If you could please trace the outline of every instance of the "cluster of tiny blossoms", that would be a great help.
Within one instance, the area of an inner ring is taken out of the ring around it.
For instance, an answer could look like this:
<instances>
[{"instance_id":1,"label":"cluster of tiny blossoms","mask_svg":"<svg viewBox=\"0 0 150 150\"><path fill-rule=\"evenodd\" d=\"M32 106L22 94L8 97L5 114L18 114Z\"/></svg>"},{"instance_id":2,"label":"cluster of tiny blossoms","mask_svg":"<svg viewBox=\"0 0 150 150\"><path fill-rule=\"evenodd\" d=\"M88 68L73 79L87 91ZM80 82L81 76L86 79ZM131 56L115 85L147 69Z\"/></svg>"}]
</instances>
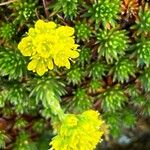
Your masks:
<instances>
[{"instance_id":1,"label":"cluster of tiny blossoms","mask_svg":"<svg viewBox=\"0 0 150 150\"><path fill-rule=\"evenodd\" d=\"M79 54L77 50L78 45L76 44L75 43L73 33L74 35L74 28L72 28L68 26L59 26L59 27L53 22L45 22L41 20L38 20L35 24L35 28L30 28L27 34L27 36L22 39L18 46L18 48L24 56L29 56L31 60L28 65L28 70L32 70L33 72L37 72L37 74L41 76L42 75L50 69L51 71L54 67L54 64L59 67L63 67L64 66L69 69L70 67L70 61L72 58L76 58L80 55Z\"/></svg>"},{"instance_id":2,"label":"cluster of tiny blossoms","mask_svg":"<svg viewBox=\"0 0 150 150\"><path fill-rule=\"evenodd\" d=\"M66 114L66 116L59 130L58 129L58 134L53 138L50 144L53 147L49 150L60 150L61 147L61 150L91 150L95 149L97 144L100 140L105 131L104 128L106 126L104 122L100 117L98 112L93 110L88 110L78 115L70 114Z\"/></svg>"}]
</instances>

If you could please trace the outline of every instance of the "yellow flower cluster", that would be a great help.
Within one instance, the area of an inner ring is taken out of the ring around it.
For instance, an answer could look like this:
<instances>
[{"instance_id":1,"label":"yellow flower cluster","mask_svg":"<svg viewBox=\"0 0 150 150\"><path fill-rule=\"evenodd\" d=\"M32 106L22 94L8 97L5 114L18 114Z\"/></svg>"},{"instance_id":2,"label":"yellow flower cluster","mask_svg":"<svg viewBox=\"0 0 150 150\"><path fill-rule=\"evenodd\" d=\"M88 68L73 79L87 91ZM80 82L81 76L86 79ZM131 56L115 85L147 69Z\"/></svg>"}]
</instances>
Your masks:
<instances>
[{"instance_id":1,"label":"yellow flower cluster","mask_svg":"<svg viewBox=\"0 0 150 150\"><path fill-rule=\"evenodd\" d=\"M93 110L89 110L87 111L86 111L81 114L77 115L71 114L67 114L59 130L58 129L58 134L53 138L50 144L52 146L51 150L91 150L95 149L97 144L101 139L101 138L105 131L103 130L105 125L104 121L101 119L98 112Z\"/></svg>"},{"instance_id":2,"label":"yellow flower cluster","mask_svg":"<svg viewBox=\"0 0 150 150\"><path fill-rule=\"evenodd\" d=\"M74 35L74 30L72 27L66 26L59 26L59 27L53 22L45 22L41 20L38 20L35 24L35 28L30 28L27 34L27 36L22 39L18 46L18 48L24 56L30 56L31 60L28 65L28 70L32 70L33 72L37 72L37 74L42 75L50 69L51 71L54 67L54 64L58 66L59 67L64 66L69 69L70 67L70 61L72 58L76 58L80 55L79 54L77 50L78 45L76 44L75 43L73 33Z\"/></svg>"}]
</instances>

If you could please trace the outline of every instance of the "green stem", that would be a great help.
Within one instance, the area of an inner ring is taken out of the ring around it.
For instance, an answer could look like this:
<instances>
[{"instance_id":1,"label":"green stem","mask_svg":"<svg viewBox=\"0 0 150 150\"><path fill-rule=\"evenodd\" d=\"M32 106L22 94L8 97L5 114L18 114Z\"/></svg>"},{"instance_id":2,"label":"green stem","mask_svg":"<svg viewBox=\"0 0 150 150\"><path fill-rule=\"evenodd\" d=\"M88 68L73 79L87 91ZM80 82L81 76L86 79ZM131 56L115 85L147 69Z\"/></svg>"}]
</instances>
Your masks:
<instances>
[{"instance_id":1,"label":"green stem","mask_svg":"<svg viewBox=\"0 0 150 150\"><path fill-rule=\"evenodd\" d=\"M54 93L49 91L48 93L47 91L46 99L47 103L50 108L53 115L57 117L58 117L59 121L62 122L64 120L65 114L63 110L60 105L60 103L58 99L54 94Z\"/></svg>"}]
</instances>

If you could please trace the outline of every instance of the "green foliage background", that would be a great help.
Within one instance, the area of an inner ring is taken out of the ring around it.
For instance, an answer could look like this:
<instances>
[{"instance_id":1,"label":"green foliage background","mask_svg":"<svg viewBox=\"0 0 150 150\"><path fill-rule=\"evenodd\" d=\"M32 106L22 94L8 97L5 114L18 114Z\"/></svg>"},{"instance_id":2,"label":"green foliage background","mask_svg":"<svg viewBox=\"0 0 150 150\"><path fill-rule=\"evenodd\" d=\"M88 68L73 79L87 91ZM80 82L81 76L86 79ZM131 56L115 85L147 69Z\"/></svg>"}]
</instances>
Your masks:
<instances>
[{"instance_id":1,"label":"green foliage background","mask_svg":"<svg viewBox=\"0 0 150 150\"><path fill-rule=\"evenodd\" d=\"M102 114L110 129L110 134L117 138L122 132L124 128L133 128L140 117L145 117L150 115L150 28L150 13L149 4L144 1L139 1L138 11L136 17L130 12L130 18L127 11L122 14L121 5L124 0L55 0L49 1L43 0L19 0L9 3L5 3L5 0L1 0L0 7L0 148L4 149L23 150L47 150L49 147L49 142L54 134L51 125L51 117L53 117L49 105L52 105L44 96L50 93L49 99L59 99L62 106L65 112L75 113L79 113L91 108L98 110ZM75 30L76 43L80 44L80 57L72 65L71 69L67 70L63 68L57 68L47 73L42 77L27 70L28 59L22 56L17 48L18 43L28 30L28 28L33 26L35 21L39 19L53 21L59 24L73 26Z\"/></svg>"}]
</instances>

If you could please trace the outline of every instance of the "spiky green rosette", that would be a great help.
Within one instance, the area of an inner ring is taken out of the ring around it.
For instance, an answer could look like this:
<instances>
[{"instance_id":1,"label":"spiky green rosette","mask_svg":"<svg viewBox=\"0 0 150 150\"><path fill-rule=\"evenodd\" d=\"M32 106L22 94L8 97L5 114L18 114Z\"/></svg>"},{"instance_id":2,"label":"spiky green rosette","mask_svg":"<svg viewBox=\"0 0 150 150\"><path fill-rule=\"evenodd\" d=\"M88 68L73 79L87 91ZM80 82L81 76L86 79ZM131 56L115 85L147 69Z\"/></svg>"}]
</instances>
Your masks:
<instances>
[{"instance_id":1,"label":"spiky green rosette","mask_svg":"<svg viewBox=\"0 0 150 150\"><path fill-rule=\"evenodd\" d=\"M30 106L31 109L31 105L30 103L31 99L27 98L28 96L26 89L21 85L19 83L17 84L9 85L11 86L7 88L7 92L6 95L7 93L6 100L5 99L6 103L7 104L11 103L9 104L13 105L12 109L18 114L21 114L26 113L30 110L28 110L28 106Z\"/></svg>"},{"instance_id":2,"label":"spiky green rosette","mask_svg":"<svg viewBox=\"0 0 150 150\"><path fill-rule=\"evenodd\" d=\"M114 28L110 29L112 30L103 30L105 31L99 30L99 32L97 34L97 43L99 43L99 45L98 52L100 57L103 56L104 56L107 62L108 63L112 63L114 59L117 60L118 60L119 56L123 56L125 53L126 48L127 50L129 40L127 36L127 34L125 30L118 30Z\"/></svg>"},{"instance_id":3,"label":"spiky green rosette","mask_svg":"<svg viewBox=\"0 0 150 150\"><path fill-rule=\"evenodd\" d=\"M105 74L107 70L107 65L102 62L95 62L91 64L89 72L89 76L93 78L94 79L102 79L102 78Z\"/></svg>"},{"instance_id":4,"label":"spiky green rosette","mask_svg":"<svg viewBox=\"0 0 150 150\"><path fill-rule=\"evenodd\" d=\"M83 69L77 66L75 66L71 68L67 73L67 80L68 82L73 84L73 85L81 83L81 81L83 78L85 73L83 72L85 71L81 70Z\"/></svg>"},{"instance_id":5,"label":"spiky green rosette","mask_svg":"<svg viewBox=\"0 0 150 150\"><path fill-rule=\"evenodd\" d=\"M8 140L8 138L6 134L5 135L5 131L0 130L0 147L1 149L5 149L6 147L6 140Z\"/></svg>"},{"instance_id":6,"label":"spiky green rosette","mask_svg":"<svg viewBox=\"0 0 150 150\"><path fill-rule=\"evenodd\" d=\"M140 90L134 85L130 84L130 86L129 84L126 90L126 93L128 93L128 96L132 98L130 99L133 99L139 96L140 94Z\"/></svg>"},{"instance_id":7,"label":"spiky green rosette","mask_svg":"<svg viewBox=\"0 0 150 150\"><path fill-rule=\"evenodd\" d=\"M7 118L11 118L12 115L14 115L14 112L10 107L6 106L1 110L1 112L3 115L3 117Z\"/></svg>"},{"instance_id":8,"label":"spiky green rosette","mask_svg":"<svg viewBox=\"0 0 150 150\"><path fill-rule=\"evenodd\" d=\"M149 68L145 68L145 72L143 72L139 79L139 80L141 83L141 85L144 90L139 89L134 85L129 85L129 87L128 87L126 92L129 94L131 100L131 104L139 111L140 115L149 116L150 114L150 101L149 103L150 96L150 92L149 92L150 90L148 86L150 85L149 79L147 78L150 78L150 74L148 73Z\"/></svg>"},{"instance_id":9,"label":"spiky green rosette","mask_svg":"<svg viewBox=\"0 0 150 150\"><path fill-rule=\"evenodd\" d=\"M100 95L102 98L102 107L104 111L109 111L114 112L118 110L121 110L124 104L124 103L127 99L127 98L124 93L124 91L120 88L116 86L117 87L105 89L107 90L101 95Z\"/></svg>"},{"instance_id":10,"label":"spiky green rosette","mask_svg":"<svg viewBox=\"0 0 150 150\"><path fill-rule=\"evenodd\" d=\"M26 96L27 96L24 89L18 84L16 84L12 85L9 89L7 94L7 98L10 102L10 103L14 105L18 105L19 103L23 103L21 104L26 106L26 100L27 102Z\"/></svg>"},{"instance_id":11,"label":"spiky green rosette","mask_svg":"<svg viewBox=\"0 0 150 150\"><path fill-rule=\"evenodd\" d=\"M14 11L12 15L15 17L15 18L14 22L17 23L15 22L20 23L24 23L24 22L29 20L30 19L34 19L36 16L36 9L38 1L39 0L27 0L25 1L19 0L17 1L16 1L10 5L10 8L14 10L12 11Z\"/></svg>"},{"instance_id":12,"label":"spiky green rosette","mask_svg":"<svg viewBox=\"0 0 150 150\"><path fill-rule=\"evenodd\" d=\"M97 0L93 5L89 7L88 13L91 17L94 21L95 19L96 25L100 23L102 23L103 27L105 28L109 27L106 25L110 24L114 27L116 23L116 19L118 19L118 15L120 6L120 0Z\"/></svg>"},{"instance_id":13,"label":"spiky green rosette","mask_svg":"<svg viewBox=\"0 0 150 150\"><path fill-rule=\"evenodd\" d=\"M0 47L0 72L1 76L9 76L9 79L16 79L21 77L25 74L26 70L26 66L25 65L26 63L24 59L20 53L16 50L17 51L8 48Z\"/></svg>"},{"instance_id":14,"label":"spiky green rosette","mask_svg":"<svg viewBox=\"0 0 150 150\"><path fill-rule=\"evenodd\" d=\"M8 40L12 39L16 32L15 26L11 23L2 23L1 27L0 28L0 38L2 38L6 40Z\"/></svg>"},{"instance_id":15,"label":"spiky green rosette","mask_svg":"<svg viewBox=\"0 0 150 150\"><path fill-rule=\"evenodd\" d=\"M42 77L44 78L37 78L32 82L33 88L30 94L30 97L35 96L37 104L41 102L42 102L43 107L43 111L41 112L44 116L44 117L48 118L52 115L57 116L57 114L60 120L61 120L63 116L63 111L60 107L59 100L60 100L60 96L64 95L66 93L64 89L64 84L62 82L58 81L53 78L46 78Z\"/></svg>"},{"instance_id":16,"label":"spiky green rosette","mask_svg":"<svg viewBox=\"0 0 150 150\"><path fill-rule=\"evenodd\" d=\"M115 137L116 137L120 136L122 131L120 130L124 128L129 128L133 126L134 125L136 121L136 117L133 111L126 108L127 109L120 110L122 111L110 112L105 112L103 116L104 117L106 121L109 126L110 133Z\"/></svg>"},{"instance_id":17,"label":"spiky green rosette","mask_svg":"<svg viewBox=\"0 0 150 150\"><path fill-rule=\"evenodd\" d=\"M82 48L81 49L80 53L77 63L83 67L85 65L90 63L91 55L91 51L93 51L89 48L84 47Z\"/></svg>"},{"instance_id":18,"label":"spiky green rosette","mask_svg":"<svg viewBox=\"0 0 150 150\"><path fill-rule=\"evenodd\" d=\"M84 41L88 41L90 37L92 32L90 26L85 22L77 22L75 26L76 34L77 38L80 40Z\"/></svg>"},{"instance_id":19,"label":"spiky green rosette","mask_svg":"<svg viewBox=\"0 0 150 150\"><path fill-rule=\"evenodd\" d=\"M111 71L110 72L112 71L113 73L113 81L117 81L123 83L125 81L127 82L128 81L130 76L134 76L136 70L136 66L135 62L129 59L125 58L120 58L114 65Z\"/></svg>"},{"instance_id":20,"label":"spiky green rosette","mask_svg":"<svg viewBox=\"0 0 150 150\"><path fill-rule=\"evenodd\" d=\"M80 113L91 108L92 106L92 99L87 93L85 89L79 88L75 91L75 93L73 99L70 104L71 106L70 108L74 109L74 112Z\"/></svg>"},{"instance_id":21,"label":"spiky green rosette","mask_svg":"<svg viewBox=\"0 0 150 150\"><path fill-rule=\"evenodd\" d=\"M121 134L121 129L120 131L121 125L121 118L117 116L119 116L119 115L118 111L116 116L116 113L108 112L104 112L106 113L102 116L104 117L106 121L109 126L110 133L114 136L116 136L116 137Z\"/></svg>"},{"instance_id":22,"label":"spiky green rosette","mask_svg":"<svg viewBox=\"0 0 150 150\"><path fill-rule=\"evenodd\" d=\"M74 18L77 14L78 0L64 0L66 1L62 0L57 0L57 1L54 6L54 11L62 11L64 13L65 17L67 17L73 19L73 16Z\"/></svg>"},{"instance_id":23,"label":"spiky green rosette","mask_svg":"<svg viewBox=\"0 0 150 150\"><path fill-rule=\"evenodd\" d=\"M15 123L13 127L13 129L21 130L25 128L28 124L28 122L23 118L17 118Z\"/></svg>"},{"instance_id":24,"label":"spiky green rosette","mask_svg":"<svg viewBox=\"0 0 150 150\"><path fill-rule=\"evenodd\" d=\"M147 104L143 105L144 108L142 112L142 115L144 115L148 117L150 116L150 103L149 99L150 97L148 97L145 102Z\"/></svg>"},{"instance_id":25,"label":"spiky green rosette","mask_svg":"<svg viewBox=\"0 0 150 150\"><path fill-rule=\"evenodd\" d=\"M89 91L95 93L93 92L97 92L95 91L102 87L102 82L97 79L92 79L89 84Z\"/></svg>"},{"instance_id":26,"label":"spiky green rosette","mask_svg":"<svg viewBox=\"0 0 150 150\"><path fill-rule=\"evenodd\" d=\"M148 2L145 6L144 11L142 7L141 7L138 16L139 14L139 18L136 19L136 24L131 27L132 29L136 29L136 31L134 31L138 34L137 35L143 34L147 35L146 34L150 33L150 16L149 5Z\"/></svg>"},{"instance_id":27,"label":"spiky green rosette","mask_svg":"<svg viewBox=\"0 0 150 150\"><path fill-rule=\"evenodd\" d=\"M139 79L140 79L142 86L145 91L150 91L150 67L147 68L146 66L145 68Z\"/></svg>"},{"instance_id":28,"label":"spiky green rosette","mask_svg":"<svg viewBox=\"0 0 150 150\"><path fill-rule=\"evenodd\" d=\"M139 96L134 98L132 101L132 102L134 106L137 110L141 110L139 111L141 115L148 116L150 115L150 102L149 101L150 97L150 93L149 92L143 95L139 95Z\"/></svg>"},{"instance_id":29,"label":"spiky green rosette","mask_svg":"<svg viewBox=\"0 0 150 150\"><path fill-rule=\"evenodd\" d=\"M35 143L31 140L30 135L26 132L22 131L24 132L20 132L16 140L13 150L19 150L17 149L22 150L35 150L36 148L36 147Z\"/></svg>"},{"instance_id":30,"label":"spiky green rosette","mask_svg":"<svg viewBox=\"0 0 150 150\"><path fill-rule=\"evenodd\" d=\"M137 62L138 66L141 65L143 66L144 64L148 67L150 64L150 39L146 38L148 39L144 38L142 38L136 43L135 48L136 52L137 50Z\"/></svg>"},{"instance_id":31,"label":"spiky green rosette","mask_svg":"<svg viewBox=\"0 0 150 150\"><path fill-rule=\"evenodd\" d=\"M38 133L42 133L44 130L46 126L45 121L42 117L41 119L35 121L33 125L33 130L37 132Z\"/></svg>"}]
</instances>

